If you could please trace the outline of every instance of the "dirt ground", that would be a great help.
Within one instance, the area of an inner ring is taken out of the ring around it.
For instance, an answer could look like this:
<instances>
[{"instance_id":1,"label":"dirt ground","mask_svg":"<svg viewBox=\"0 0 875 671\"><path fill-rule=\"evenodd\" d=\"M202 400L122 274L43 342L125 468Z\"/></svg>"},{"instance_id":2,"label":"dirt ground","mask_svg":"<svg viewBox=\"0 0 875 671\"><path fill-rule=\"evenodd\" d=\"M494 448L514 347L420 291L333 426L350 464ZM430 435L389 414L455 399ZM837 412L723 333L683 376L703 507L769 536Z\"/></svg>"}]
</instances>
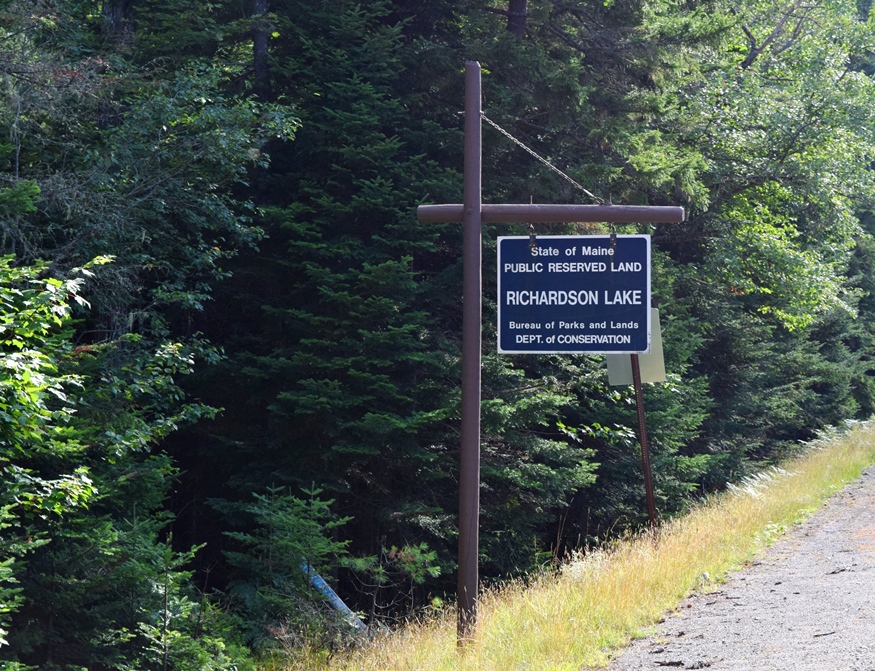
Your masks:
<instances>
[{"instance_id":1,"label":"dirt ground","mask_svg":"<svg viewBox=\"0 0 875 671\"><path fill-rule=\"evenodd\" d=\"M875 671L875 468L870 468L857 480L836 494L817 514L791 531L740 571L731 575L718 591L690 597L647 638L638 640L608 667L609 671L636 671L660 669L711 669L715 671Z\"/></svg>"}]
</instances>

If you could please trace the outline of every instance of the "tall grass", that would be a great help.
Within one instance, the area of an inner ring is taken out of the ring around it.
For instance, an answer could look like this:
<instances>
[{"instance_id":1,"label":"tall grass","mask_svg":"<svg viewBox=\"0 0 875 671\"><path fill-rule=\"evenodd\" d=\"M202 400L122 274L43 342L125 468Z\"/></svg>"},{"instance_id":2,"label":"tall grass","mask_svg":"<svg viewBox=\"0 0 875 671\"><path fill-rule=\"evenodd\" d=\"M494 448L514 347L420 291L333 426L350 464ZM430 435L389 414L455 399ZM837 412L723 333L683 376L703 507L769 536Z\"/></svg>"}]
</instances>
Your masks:
<instances>
[{"instance_id":1,"label":"tall grass","mask_svg":"<svg viewBox=\"0 0 875 671\"><path fill-rule=\"evenodd\" d=\"M855 424L847 434L824 437L810 444L802 456L746 481L694 508L689 514L663 525L657 537L647 534L618 541L609 546L571 559L557 572L485 592L480 600L476 640L459 652L455 636L455 615L452 611L377 638L350 654L323 659L302 655L300 659L286 659L280 668L286 671L446 671L464 669L473 671L574 670L603 667L633 637L640 635L693 590L706 589L773 541L783 529L814 513L835 490L859 476L862 469L875 462L875 424Z\"/></svg>"}]
</instances>

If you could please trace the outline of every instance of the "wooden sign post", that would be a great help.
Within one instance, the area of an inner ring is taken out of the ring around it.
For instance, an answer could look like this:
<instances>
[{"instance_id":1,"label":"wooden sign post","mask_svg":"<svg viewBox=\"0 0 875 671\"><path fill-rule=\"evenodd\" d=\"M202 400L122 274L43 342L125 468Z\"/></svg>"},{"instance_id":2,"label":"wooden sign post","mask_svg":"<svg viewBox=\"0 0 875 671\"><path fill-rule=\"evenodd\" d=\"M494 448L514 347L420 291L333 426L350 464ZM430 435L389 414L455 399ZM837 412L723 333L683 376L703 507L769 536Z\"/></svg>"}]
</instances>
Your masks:
<instances>
[{"instance_id":1,"label":"wooden sign post","mask_svg":"<svg viewBox=\"0 0 875 671\"><path fill-rule=\"evenodd\" d=\"M482 204L482 147L481 72L479 62L467 62L465 88L464 204L424 205L417 207L418 220L427 223L463 223L463 317L460 488L458 580L458 643L462 645L473 638L476 627L478 590L479 512L481 414L482 246L482 223L560 223L583 222L628 223L680 223L685 217L683 208L661 206L583 205Z\"/></svg>"}]
</instances>

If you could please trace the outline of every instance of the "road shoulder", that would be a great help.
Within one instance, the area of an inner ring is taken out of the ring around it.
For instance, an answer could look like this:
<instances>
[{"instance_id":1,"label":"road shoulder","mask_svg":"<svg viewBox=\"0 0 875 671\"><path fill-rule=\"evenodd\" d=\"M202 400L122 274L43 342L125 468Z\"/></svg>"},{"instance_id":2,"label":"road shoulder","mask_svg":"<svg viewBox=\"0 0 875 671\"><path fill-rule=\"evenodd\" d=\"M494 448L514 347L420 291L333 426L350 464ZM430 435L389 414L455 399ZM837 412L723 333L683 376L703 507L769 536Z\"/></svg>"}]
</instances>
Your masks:
<instances>
[{"instance_id":1,"label":"road shoulder","mask_svg":"<svg viewBox=\"0 0 875 671\"><path fill-rule=\"evenodd\" d=\"M740 571L733 573L717 591L691 596L650 636L636 641L608 667L609 671L637 671L672 668L723 671L875 671L875 467L871 467L858 479L833 496L820 511L794 528Z\"/></svg>"}]
</instances>

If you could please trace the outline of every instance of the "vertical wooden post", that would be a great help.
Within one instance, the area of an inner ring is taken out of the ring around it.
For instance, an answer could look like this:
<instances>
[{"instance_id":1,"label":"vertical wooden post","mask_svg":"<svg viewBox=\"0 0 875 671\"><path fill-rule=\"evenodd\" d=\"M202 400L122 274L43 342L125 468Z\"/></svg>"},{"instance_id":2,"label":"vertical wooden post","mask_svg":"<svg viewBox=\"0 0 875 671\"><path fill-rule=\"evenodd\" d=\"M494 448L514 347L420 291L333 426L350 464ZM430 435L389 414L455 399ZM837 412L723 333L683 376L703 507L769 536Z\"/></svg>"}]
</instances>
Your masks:
<instances>
[{"instance_id":1,"label":"vertical wooden post","mask_svg":"<svg viewBox=\"0 0 875 671\"><path fill-rule=\"evenodd\" d=\"M657 522L654 491L652 479L652 469L649 451L647 431L644 407L639 357L637 353L630 354L634 389L636 397L636 404L639 426L639 438L641 447L647 508L651 530L655 531L657 527Z\"/></svg>"},{"instance_id":2,"label":"vertical wooden post","mask_svg":"<svg viewBox=\"0 0 875 671\"><path fill-rule=\"evenodd\" d=\"M463 232L463 334L462 359L461 443L459 491L458 644L462 645L472 638L476 625L479 578L479 520L481 365L482 314L482 263L481 178L482 172L481 105L481 74L479 62L467 62L466 67L465 92L465 116Z\"/></svg>"}]
</instances>

